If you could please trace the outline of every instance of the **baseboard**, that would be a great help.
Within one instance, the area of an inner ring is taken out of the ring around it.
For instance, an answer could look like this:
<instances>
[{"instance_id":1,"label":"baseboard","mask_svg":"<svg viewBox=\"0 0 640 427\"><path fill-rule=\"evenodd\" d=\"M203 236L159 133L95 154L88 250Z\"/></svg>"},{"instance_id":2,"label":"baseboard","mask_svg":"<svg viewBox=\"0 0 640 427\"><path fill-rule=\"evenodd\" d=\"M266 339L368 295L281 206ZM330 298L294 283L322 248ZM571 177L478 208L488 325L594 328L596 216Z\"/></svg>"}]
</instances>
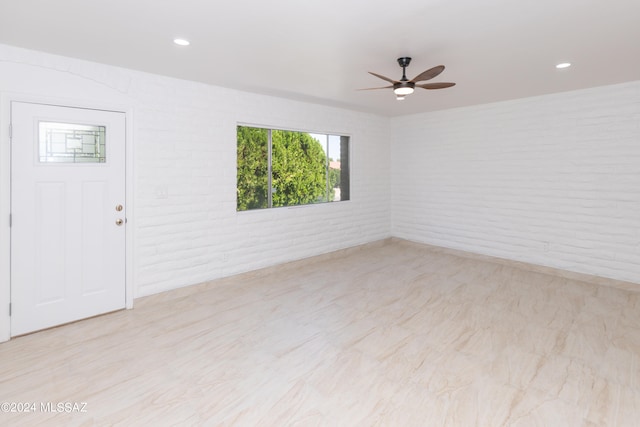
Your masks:
<instances>
[{"instance_id":1,"label":"baseboard","mask_svg":"<svg viewBox=\"0 0 640 427\"><path fill-rule=\"evenodd\" d=\"M455 256L495 263L528 271L556 276L568 279L580 281L598 285L611 287L627 291L640 292L640 284L636 283L576 272L514 260L486 255L471 252L432 245L395 237L391 237L389 241L409 245L413 245L434 251Z\"/></svg>"}]
</instances>

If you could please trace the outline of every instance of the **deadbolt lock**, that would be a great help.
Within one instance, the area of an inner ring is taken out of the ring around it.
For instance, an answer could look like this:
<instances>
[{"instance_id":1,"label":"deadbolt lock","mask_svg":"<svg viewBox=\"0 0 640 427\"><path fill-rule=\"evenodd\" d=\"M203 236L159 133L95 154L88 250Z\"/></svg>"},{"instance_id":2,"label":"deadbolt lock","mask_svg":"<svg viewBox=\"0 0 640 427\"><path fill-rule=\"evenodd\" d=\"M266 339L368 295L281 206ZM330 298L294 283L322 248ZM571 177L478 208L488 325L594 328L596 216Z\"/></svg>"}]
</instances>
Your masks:
<instances>
[{"instance_id":1,"label":"deadbolt lock","mask_svg":"<svg viewBox=\"0 0 640 427\"><path fill-rule=\"evenodd\" d=\"M119 212L123 210L123 206L120 204L118 204L115 208L115 210Z\"/></svg>"}]
</instances>

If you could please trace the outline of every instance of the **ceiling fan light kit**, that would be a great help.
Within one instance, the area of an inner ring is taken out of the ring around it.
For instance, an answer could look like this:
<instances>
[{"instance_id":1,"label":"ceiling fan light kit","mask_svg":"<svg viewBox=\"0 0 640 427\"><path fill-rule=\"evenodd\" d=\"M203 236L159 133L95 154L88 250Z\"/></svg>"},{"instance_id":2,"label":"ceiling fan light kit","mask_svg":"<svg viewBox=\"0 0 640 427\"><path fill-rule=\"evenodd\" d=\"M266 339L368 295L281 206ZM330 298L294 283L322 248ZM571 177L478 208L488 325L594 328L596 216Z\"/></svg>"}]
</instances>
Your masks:
<instances>
[{"instance_id":1,"label":"ceiling fan light kit","mask_svg":"<svg viewBox=\"0 0 640 427\"><path fill-rule=\"evenodd\" d=\"M397 95L408 95L414 92L414 90L415 84L413 84L409 82L401 82L403 83L394 84L394 93Z\"/></svg>"},{"instance_id":2,"label":"ceiling fan light kit","mask_svg":"<svg viewBox=\"0 0 640 427\"><path fill-rule=\"evenodd\" d=\"M436 66L421 73L411 80L408 80L406 76L406 68L411 62L411 57L402 57L397 59L398 63L403 70L402 78L399 80L394 80L376 73L370 72L369 73L392 84L390 86L362 89L360 90L370 90L392 88L398 100L404 100L406 95L412 94L416 86L425 89L440 89L450 87L455 85L455 83L429 83L416 85L416 83L432 79L440 74L445 68L443 65Z\"/></svg>"}]
</instances>

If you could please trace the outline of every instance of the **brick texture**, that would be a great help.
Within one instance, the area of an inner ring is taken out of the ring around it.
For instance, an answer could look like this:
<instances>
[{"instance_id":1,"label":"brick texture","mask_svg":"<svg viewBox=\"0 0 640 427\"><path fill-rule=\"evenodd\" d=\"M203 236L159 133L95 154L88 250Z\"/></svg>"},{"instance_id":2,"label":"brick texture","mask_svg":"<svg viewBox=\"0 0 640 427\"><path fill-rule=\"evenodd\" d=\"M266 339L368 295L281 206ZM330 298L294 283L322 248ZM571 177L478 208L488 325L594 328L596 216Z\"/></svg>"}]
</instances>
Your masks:
<instances>
[{"instance_id":1,"label":"brick texture","mask_svg":"<svg viewBox=\"0 0 640 427\"><path fill-rule=\"evenodd\" d=\"M640 81L618 85L396 118L391 121L392 151L392 235L420 242L616 279L640 282Z\"/></svg>"},{"instance_id":2,"label":"brick texture","mask_svg":"<svg viewBox=\"0 0 640 427\"><path fill-rule=\"evenodd\" d=\"M135 297L142 296L395 236L425 243L622 280L640 282L640 82L389 119L365 113L253 94L0 45L0 91L33 96L40 99L68 100L68 104L118 106L132 111L127 125L132 129L134 208L128 226L133 229ZM351 135L351 202L237 213L235 209L235 130L238 123L298 130L339 133Z\"/></svg>"},{"instance_id":3,"label":"brick texture","mask_svg":"<svg viewBox=\"0 0 640 427\"><path fill-rule=\"evenodd\" d=\"M390 211L389 119L369 114L248 93L0 45L0 91L32 95L44 98L69 99L69 104L121 105L134 110L127 126L133 126L135 209L128 224L134 231L134 290L137 297L272 265L313 256L389 237ZM238 123L264 125L287 129L344 134L351 136L351 200L346 202L236 213L236 127Z\"/></svg>"}]
</instances>

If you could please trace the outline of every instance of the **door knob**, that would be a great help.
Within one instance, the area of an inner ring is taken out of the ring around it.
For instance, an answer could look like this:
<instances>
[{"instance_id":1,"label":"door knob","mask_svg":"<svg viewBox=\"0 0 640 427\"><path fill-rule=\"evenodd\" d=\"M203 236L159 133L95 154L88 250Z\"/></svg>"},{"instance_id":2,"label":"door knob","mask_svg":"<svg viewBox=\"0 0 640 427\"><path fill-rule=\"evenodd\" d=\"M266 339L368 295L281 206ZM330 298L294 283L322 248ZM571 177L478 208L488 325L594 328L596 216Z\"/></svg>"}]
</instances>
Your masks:
<instances>
[{"instance_id":1,"label":"door knob","mask_svg":"<svg viewBox=\"0 0 640 427\"><path fill-rule=\"evenodd\" d=\"M119 218L119 220L118 218L115 222L115 224L118 226L123 226L121 225L125 222L123 220Z\"/></svg>"}]
</instances>

